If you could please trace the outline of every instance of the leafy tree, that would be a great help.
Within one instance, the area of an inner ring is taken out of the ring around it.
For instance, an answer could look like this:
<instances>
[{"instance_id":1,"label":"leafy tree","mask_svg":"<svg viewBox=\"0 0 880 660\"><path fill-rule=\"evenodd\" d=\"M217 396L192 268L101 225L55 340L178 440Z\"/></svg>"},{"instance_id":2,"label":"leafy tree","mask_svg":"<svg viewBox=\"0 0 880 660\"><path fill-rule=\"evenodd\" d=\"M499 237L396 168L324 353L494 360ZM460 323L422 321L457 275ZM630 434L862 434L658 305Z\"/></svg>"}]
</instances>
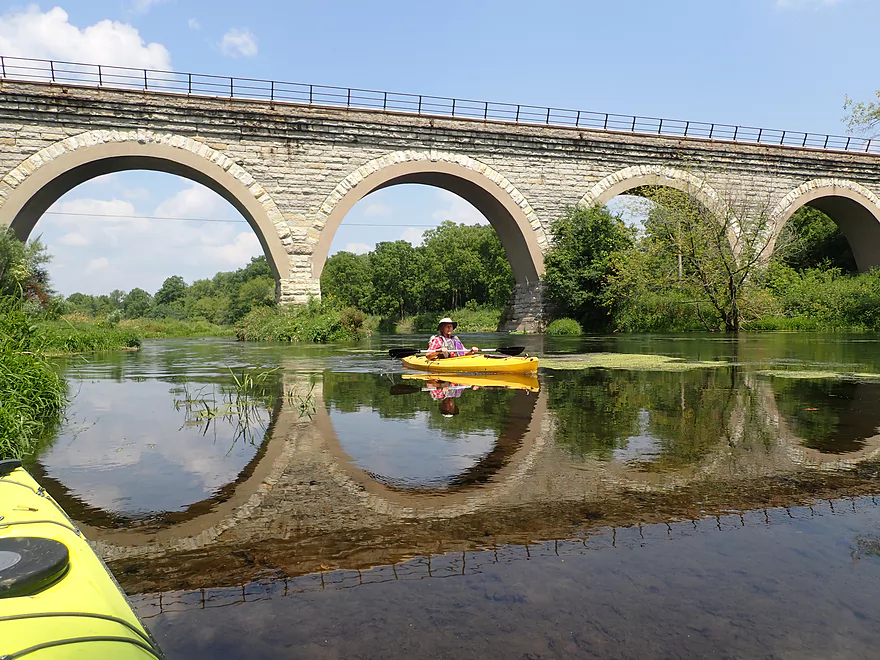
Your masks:
<instances>
[{"instance_id":1,"label":"leafy tree","mask_svg":"<svg viewBox=\"0 0 880 660\"><path fill-rule=\"evenodd\" d=\"M346 251L341 251L328 258L321 276L321 291L322 299L344 307L352 306L362 309L366 309L373 292L370 267L370 255L359 255Z\"/></svg>"},{"instance_id":2,"label":"leafy tree","mask_svg":"<svg viewBox=\"0 0 880 660\"><path fill-rule=\"evenodd\" d=\"M632 244L632 231L628 229L620 218L612 214L604 207L572 208L552 226L553 240L552 249L545 257L545 274L547 300L554 306L554 316L576 318L588 329L603 329L611 319L606 288L612 275L612 256L617 252L629 248Z\"/></svg>"},{"instance_id":3,"label":"leafy tree","mask_svg":"<svg viewBox=\"0 0 880 660\"><path fill-rule=\"evenodd\" d=\"M176 275L168 278L164 281L162 286L154 296L155 305L173 305L176 303L182 304L186 294L187 287L186 283L182 277Z\"/></svg>"},{"instance_id":4,"label":"leafy tree","mask_svg":"<svg viewBox=\"0 0 880 660\"><path fill-rule=\"evenodd\" d=\"M402 319L406 313L415 311L415 280L417 272L417 259L415 250L411 244L404 240L378 243L370 258L373 293L370 306L374 313L385 315L399 314Z\"/></svg>"},{"instance_id":5,"label":"leafy tree","mask_svg":"<svg viewBox=\"0 0 880 660\"><path fill-rule=\"evenodd\" d=\"M624 255L619 262L613 288L613 300L618 309L636 306L657 294L675 301L678 306L689 305L707 329L720 328L728 332L738 332L744 319L750 320L763 314L767 301L761 290L761 282L771 235L767 211L756 206L754 197L746 201L730 198L714 209L708 209L697 200L698 190L681 191L663 187L644 187L639 192L654 203L645 225L646 235L639 243L636 255ZM783 252L788 246L777 240L777 251Z\"/></svg>"},{"instance_id":6,"label":"leafy tree","mask_svg":"<svg viewBox=\"0 0 880 660\"><path fill-rule=\"evenodd\" d=\"M878 99L876 102L867 102L855 101L847 96L844 104L844 108L848 113L844 120L850 132L860 132L869 134L873 134L874 129L880 124L880 89L875 92Z\"/></svg>"},{"instance_id":7,"label":"leafy tree","mask_svg":"<svg viewBox=\"0 0 880 660\"><path fill-rule=\"evenodd\" d=\"M45 307L54 293L49 284L49 278L46 266L52 259L39 238L27 243L18 240L11 230L0 231L0 295L21 297L27 300L37 301Z\"/></svg>"},{"instance_id":8,"label":"leafy tree","mask_svg":"<svg viewBox=\"0 0 880 660\"><path fill-rule=\"evenodd\" d=\"M125 318L138 318L146 315L153 303L153 298L147 291L136 287L123 297L122 306Z\"/></svg>"}]
</instances>

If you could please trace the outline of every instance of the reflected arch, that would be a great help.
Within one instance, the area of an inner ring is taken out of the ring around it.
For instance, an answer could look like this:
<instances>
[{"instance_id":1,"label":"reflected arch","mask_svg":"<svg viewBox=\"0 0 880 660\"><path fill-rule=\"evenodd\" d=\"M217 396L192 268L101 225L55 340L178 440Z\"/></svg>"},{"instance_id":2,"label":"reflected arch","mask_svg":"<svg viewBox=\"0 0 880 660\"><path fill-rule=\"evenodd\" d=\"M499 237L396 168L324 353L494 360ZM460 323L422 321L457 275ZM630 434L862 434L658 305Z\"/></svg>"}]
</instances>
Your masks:
<instances>
[{"instance_id":1,"label":"reflected arch","mask_svg":"<svg viewBox=\"0 0 880 660\"><path fill-rule=\"evenodd\" d=\"M773 235L767 247L768 254L772 254L785 224L796 211L803 206L810 206L823 212L836 223L848 241L859 271L864 272L880 264L880 198L867 188L857 183L842 179L831 178L827 179L814 179L803 183L786 194L774 208L770 215Z\"/></svg>"},{"instance_id":2,"label":"reflected arch","mask_svg":"<svg viewBox=\"0 0 880 660\"><path fill-rule=\"evenodd\" d=\"M64 139L33 154L8 173L0 183L0 228L10 227L19 239L26 240L45 211L63 195L77 186L95 177L127 170L153 170L180 176L201 184L219 194L239 211L258 237L273 275L278 283L290 277L290 258L283 242L290 232L279 209L269 194L256 181L253 176L227 156L199 141L177 135L147 131L101 131L95 130Z\"/></svg>"},{"instance_id":3,"label":"reflected arch","mask_svg":"<svg viewBox=\"0 0 880 660\"><path fill-rule=\"evenodd\" d=\"M442 152L399 151L372 160L357 169L340 182L320 207L316 224L321 231L311 259L313 280L320 278L334 236L345 216L356 203L374 191L400 184L411 183L427 185L444 189L457 195L471 204L486 217L496 231L508 257L517 284L534 284L544 272L543 253L548 244L542 224L527 200L508 179L492 168L470 157Z\"/></svg>"}]
</instances>

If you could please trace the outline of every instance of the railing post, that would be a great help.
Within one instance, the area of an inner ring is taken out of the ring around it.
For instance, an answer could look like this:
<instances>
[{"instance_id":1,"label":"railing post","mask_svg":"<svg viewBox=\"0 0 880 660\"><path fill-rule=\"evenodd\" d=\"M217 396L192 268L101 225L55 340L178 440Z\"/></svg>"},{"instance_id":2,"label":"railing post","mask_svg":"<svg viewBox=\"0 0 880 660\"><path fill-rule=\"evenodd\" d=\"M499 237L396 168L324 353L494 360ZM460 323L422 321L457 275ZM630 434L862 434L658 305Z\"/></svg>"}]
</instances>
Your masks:
<instances>
[{"instance_id":1,"label":"railing post","mask_svg":"<svg viewBox=\"0 0 880 660\"><path fill-rule=\"evenodd\" d=\"M452 101L452 105L451 116L455 117L455 111L456 99L453 98Z\"/></svg>"},{"instance_id":2,"label":"railing post","mask_svg":"<svg viewBox=\"0 0 880 660\"><path fill-rule=\"evenodd\" d=\"M55 81L54 62L55 61L50 60L50 64L51 80L54 84Z\"/></svg>"},{"instance_id":3,"label":"railing post","mask_svg":"<svg viewBox=\"0 0 880 660\"><path fill-rule=\"evenodd\" d=\"M690 120L686 121L684 133L684 137L687 137L689 132L689 121Z\"/></svg>"},{"instance_id":4,"label":"railing post","mask_svg":"<svg viewBox=\"0 0 880 660\"><path fill-rule=\"evenodd\" d=\"M609 114L607 113L605 113L605 117L603 125L603 130L607 130L608 122L609 118Z\"/></svg>"},{"instance_id":5,"label":"railing post","mask_svg":"<svg viewBox=\"0 0 880 660\"><path fill-rule=\"evenodd\" d=\"M865 152L868 153L870 152L871 142L872 144L872 139L868 139L868 141L866 147Z\"/></svg>"},{"instance_id":6,"label":"railing post","mask_svg":"<svg viewBox=\"0 0 880 660\"><path fill-rule=\"evenodd\" d=\"M517 123L519 122L520 110L520 105L517 105L515 119L515 123Z\"/></svg>"},{"instance_id":7,"label":"railing post","mask_svg":"<svg viewBox=\"0 0 880 660\"><path fill-rule=\"evenodd\" d=\"M658 135L662 134L663 119L662 118L659 120L658 131Z\"/></svg>"},{"instance_id":8,"label":"railing post","mask_svg":"<svg viewBox=\"0 0 880 660\"><path fill-rule=\"evenodd\" d=\"M5 78L6 76L5 58L2 56L0 56L0 71L2 71L2 77Z\"/></svg>"},{"instance_id":9,"label":"railing post","mask_svg":"<svg viewBox=\"0 0 880 660\"><path fill-rule=\"evenodd\" d=\"M550 123L550 118L551 110L548 106L546 116L546 122L545 120L546 125L549 125Z\"/></svg>"},{"instance_id":10,"label":"railing post","mask_svg":"<svg viewBox=\"0 0 880 660\"><path fill-rule=\"evenodd\" d=\"M148 88L148 76L147 69L144 69L144 89L147 90Z\"/></svg>"},{"instance_id":11,"label":"railing post","mask_svg":"<svg viewBox=\"0 0 880 660\"><path fill-rule=\"evenodd\" d=\"M488 101L484 102L484 120L487 120L488 116Z\"/></svg>"},{"instance_id":12,"label":"railing post","mask_svg":"<svg viewBox=\"0 0 880 660\"><path fill-rule=\"evenodd\" d=\"M387 92L384 92L383 95L383 111L386 111L387 109Z\"/></svg>"},{"instance_id":13,"label":"railing post","mask_svg":"<svg viewBox=\"0 0 880 660\"><path fill-rule=\"evenodd\" d=\"M422 108L422 102L423 100L422 95L419 95L418 99L418 109L417 113L421 116Z\"/></svg>"},{"instance_id":14,"label":"railing post","mask_svg":"<svg viewBox=\"0 0 880 660\"><path fill-rule=\"evenodd\" d=\"M101 65L97 65L98 75L99 80L98 81L99 87L102 86L102 67Z\"/></svg>"},{"instance_id":15,"label":"railing post","mask_svg":"<svg viewBox=\"0 0 880 660\"><path fill-rule=\"evenodd\" d=\"M732 140L735 141L737 140L738 130L738 124L735 128Z\"/></svg>"},{"instance_id":16,"label":"railing post","mask_svg":"<svg viewBox=\"0 0 880 660\"><path fill-rule=\"evenodd\" d=\"M851 137L848 137L845 145L844 150L848 152L849 148Z\"/></svg>"},{"instance_id":17,"label":"railing post","mask_svg":"<svg viewBox=\"0 0 880 660\"><path fill-rule=\"evenodd\" d=\"M823 146L823 150L827 148L828 141L830 136L826 135Z\"/></svg>"},{"instance_id":18,"label":"railing post","mask_svg":"<svg viewBox=\"0 0 880 660\"><path fill-rule=\"evenodd\" d=\"M763 128L759 128L759 131L757 139L757 143L759 143L760 145L762 138Z\"/></svg>"},{"instance_id":19,"label":"railing post","mask_svg":"<svg viewBox=\"0 0 880 660\"><path fill-rule=\"evenodd\" d=\"M313 85L309 84L309 104L311 105L313 102Z\"/></svg>"},{"instance_id":20,"label":"railing post","mask_svg":"<svg viewBox=\"0 0 880 660\"><path fill-rule=\"evenodd\" d=\"M351 107L351 88L347 88L347 96L346 107L349 108Z\"/></svg>"},{"instance_id":21,"label":"railing post","mask_svg":"<svg viewBox=\"0 0 880 660\"><path fill-rule=\"evenodd\" d=\"M631 132L635 132L636 127L637 117L633 115L632 122Z\"/></svg>"},{"instance_id":22,"label":"railing post","mask_svg":"<svg viewBox=\"0 0 880 660\"><path fill-rule=\"evenodd\" d=\"M780 141L780 145L783 145L786 133L786 131L783 131L782 134Z\"/></svg>"},{"instance_id":23,"label":"railing post","mask_svg":"<svg viewBox=\"0 0 880 660\"><path fill-rule=\"evenodd\" d=\"M709 139L713 139L714 129L714 123L710 125L710 128Z\"/></svg>"},{"instance_id":24,"label":"railing post","mask_svg":"<svg viewBox=\"0 0 880 660\"><path fill-rule=\"evenodd\" d=\"M802 144L802 148L805 147L807 139L809 134L808 133L804 133L804 138Z\"/></svg>"},{"instance_id":25,"label":"railing post","mask_svg":"<svg viewBox=\"0 0 880 660\"><path fill-rule=\"evenodd\" d=\"M579 127L579 123L581 111L577 111L576 120L576 127Z\"/></svg>"},{"instance_id":26,"label":"railing post","mask_svg":"<svg viewBox=\"0 0 880 660\"><path fill-rule=\"evenodd\" d=\"M271 81L270 82L270 102L274 102L274 80L273 80Z\"/></svg>"},{"instance_id":27,"label":"railing post","mask_svg":"<svg viewBox=\"0 0 880 660\"><path fill-rule=\"evenodd\" d=\"M230 98L234 98L234 78L230 76L229 82L230 80Z\"/></svg>"}]
</instances>

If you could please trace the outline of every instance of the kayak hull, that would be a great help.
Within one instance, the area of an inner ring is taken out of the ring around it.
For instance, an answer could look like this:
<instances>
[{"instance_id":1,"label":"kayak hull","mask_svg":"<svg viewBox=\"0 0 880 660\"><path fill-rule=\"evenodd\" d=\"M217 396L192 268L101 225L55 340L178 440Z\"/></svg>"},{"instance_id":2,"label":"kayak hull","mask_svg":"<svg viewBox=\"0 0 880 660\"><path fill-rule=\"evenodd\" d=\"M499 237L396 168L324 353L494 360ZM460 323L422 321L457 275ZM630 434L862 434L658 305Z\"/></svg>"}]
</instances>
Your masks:
<instances>
[{"instance_id":1,"label":"kayak hull","mask_svg":"<svg viewBox=\"0 0 880 660\"><path fill-rule=\"evenodd\" d=\"M538 359L534 357L503 357L481 354L428 360L425 356L411 356L402 359L403 364L409 368L436 373L491 373L495 374L514 373L536 373L538 366Z\"/></svg>"},{"instance_id":2,"label":"kayak hull","mask_svg":"<svg viewBox=\"0 0 880 660\"><path fill-rule=\"evenodd\" d=\"M467 374L462 375L453 373L442 375L443 382L448 382L455 385L484 388L502 388L535 392L539 391L539 383L535 373ZM433 379L441 378L438 374L403 374L402 378L406 380L412 380L427 381Z\"/></svg>"},{"instance_id":3,"label":"kayak hull","mask_svg":"<svg viewBox=\"0 0 880 660\"><path fill-rule=\"evenodd\" d=\"M76 526L59 506L23 468L16 468L0 479L0 542L7 551L0 573L8 583L14 580L20 585L0 600L0 658L37 646L45 647L33 653L35 660L59 660L63 658L151 659L162 658L161 652L116 581ZM60 548L54 559L61 570L50 579L30 584L32 575L45 559L45 553L27 553L28 547ZM10 549L19 548L21 558L10 568L10 557L16 559Z\"/></svg>"}]
</instances>

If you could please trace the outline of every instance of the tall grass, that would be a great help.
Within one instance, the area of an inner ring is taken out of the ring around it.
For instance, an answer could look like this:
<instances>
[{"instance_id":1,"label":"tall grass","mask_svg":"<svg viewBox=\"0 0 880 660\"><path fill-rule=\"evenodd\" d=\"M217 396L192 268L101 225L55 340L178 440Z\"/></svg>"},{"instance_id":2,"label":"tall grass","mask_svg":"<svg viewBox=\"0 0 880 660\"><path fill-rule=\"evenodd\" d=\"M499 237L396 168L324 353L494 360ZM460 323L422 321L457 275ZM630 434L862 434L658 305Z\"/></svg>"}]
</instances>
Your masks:
<instances>
[{"instance_id":1,"label":"tall grass","mask_svg":"<svg viewBox=\"0 0 880 660\"><path fill-rule=\"evenodd\" d=\"M11 298L0 298L0 459L25 456L34 452L35 448L48 436L58 423L67 401L66 383L54 370L42 353L42 337L36 324L22 309L21 301Z\"/></svg>"},{"instance_id":2,"label":"tall grass","mask_svg":"<svg viewBox=\"0 0 880 660\"><path fill-rule=\"evenodd\" d=\"M66 355L71 354L101 352L129 348L139 348L141 341L140 336L135 332L114 327L102 327L80 322L75 323L65 320L42 322L37 329L41 339L41 350L48 355Z\"/></svg>"}]
</instances>

